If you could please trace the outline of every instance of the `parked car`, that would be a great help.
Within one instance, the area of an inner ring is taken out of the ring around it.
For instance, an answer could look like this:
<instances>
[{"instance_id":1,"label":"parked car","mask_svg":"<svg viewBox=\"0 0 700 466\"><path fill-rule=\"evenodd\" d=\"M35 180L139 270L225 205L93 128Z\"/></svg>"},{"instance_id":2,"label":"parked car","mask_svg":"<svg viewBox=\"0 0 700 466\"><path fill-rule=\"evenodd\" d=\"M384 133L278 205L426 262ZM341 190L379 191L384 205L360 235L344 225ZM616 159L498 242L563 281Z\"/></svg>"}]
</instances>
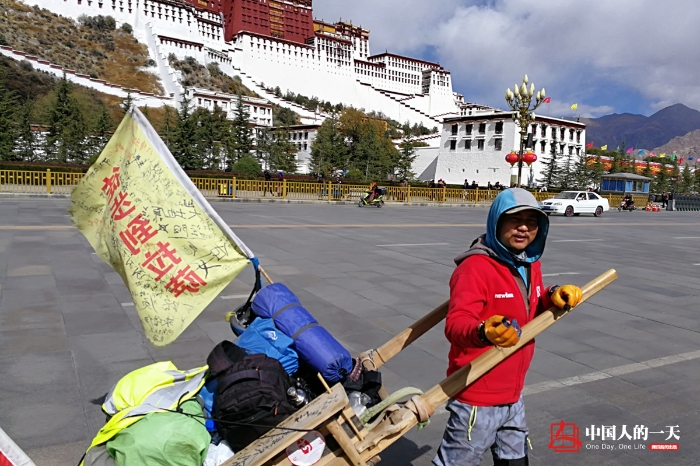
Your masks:
<instances>
[{"instance_id":1,"label":"parked car","mask_svg":"<svg viewBox=\"0 0 700 466\"><path fill-rule=\"evenodd\" d=\"M590 213L599 218L605 212L609 211L609 204L608 200L593 192L579 191L563 191L554 197L542 202L542 209L548 214L562 214L568 217L575 215L577 216L583 213Z\"/></svg>"}]
</instances>

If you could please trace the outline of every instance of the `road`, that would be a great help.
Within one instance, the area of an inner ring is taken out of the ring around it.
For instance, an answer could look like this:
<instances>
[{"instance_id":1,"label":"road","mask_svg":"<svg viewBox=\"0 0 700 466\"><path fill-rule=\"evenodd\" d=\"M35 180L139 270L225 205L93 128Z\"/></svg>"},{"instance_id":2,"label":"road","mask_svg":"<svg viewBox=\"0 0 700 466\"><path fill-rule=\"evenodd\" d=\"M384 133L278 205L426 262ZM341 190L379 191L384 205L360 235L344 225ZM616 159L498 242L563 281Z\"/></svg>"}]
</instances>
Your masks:
<instances>
[{"instance_id":1,"label":"road","mask_svg":"<svg viewBox=\"0 0 700 466\"><path fill-rule=\"evenodd\" d=\"M598 219L591 217L553 218L543 263L546 284L585 283L609 268L616 268L621 278L537 338L537 350L526 381L525 400L532 445L531 464L682 465L700 464L700 325L698 299L700 292L700 213L620 213L615 210ZM92 248L69 221L67 199L0 199L0 425L40 466L75 464L104 420L96 400L127 372L157 360L173 360L181 369L202 365L214 344L233 337L223 319L223 314L243 301L253 283L252 269L246 269L197 319L175 344L157 349L146 341L129 295L118 275L91 252ZM353 353L379 346L448 297L448 281L454 266L452 259L484 231L487 209L451 209L393 206L378 209L349 206L213 203L214 207L253 251L274 280L287 284L321 323ZM445 377L448 347L440 324L382 368L383 380L390 390L412 385L425 390ZM411 433L382 455L384 465L429 465L448 416L440 409L428 427ZM577 453L557 453L548 448L551 424L562 420L578 425L583 448ZM624 424L631 435L633 426L646 425L650 433L647 440L593 441L586 437L586 427L616 426L618 437ZM669 426L675 426L680 451L662 452L617 447L667 441ZM604 443L616 449L600 449Z\"/></svg>"}]
</instances>

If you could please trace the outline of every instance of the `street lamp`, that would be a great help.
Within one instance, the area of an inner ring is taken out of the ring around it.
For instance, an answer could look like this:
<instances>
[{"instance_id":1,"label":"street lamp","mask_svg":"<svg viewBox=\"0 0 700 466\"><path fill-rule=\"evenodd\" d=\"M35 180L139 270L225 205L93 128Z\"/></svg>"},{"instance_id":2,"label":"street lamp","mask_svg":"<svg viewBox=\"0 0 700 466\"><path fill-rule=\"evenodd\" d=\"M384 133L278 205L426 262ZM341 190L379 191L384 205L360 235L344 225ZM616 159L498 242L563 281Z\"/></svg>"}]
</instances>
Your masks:
<instances>
[{"instance_id":1,"label":"street lamp","mask_svg":"<svg viewBox=\"0 0 700 466\"><path fill-rule=\"evenodd\" d=\"M545 98L545 88L535 94L535 87L533 82L528 89L528 78L526 74L520 87L516 84L513 89L506 89L505 98L508 105L514 111L513 120L520 128L520 149L518 154L518 169L517 186L521 187L521 180L524 148L528 125L535 120L535 115L533 111L540 106ZM535 103L531 102L535 96Z\"/></svg>"}]
</instances>

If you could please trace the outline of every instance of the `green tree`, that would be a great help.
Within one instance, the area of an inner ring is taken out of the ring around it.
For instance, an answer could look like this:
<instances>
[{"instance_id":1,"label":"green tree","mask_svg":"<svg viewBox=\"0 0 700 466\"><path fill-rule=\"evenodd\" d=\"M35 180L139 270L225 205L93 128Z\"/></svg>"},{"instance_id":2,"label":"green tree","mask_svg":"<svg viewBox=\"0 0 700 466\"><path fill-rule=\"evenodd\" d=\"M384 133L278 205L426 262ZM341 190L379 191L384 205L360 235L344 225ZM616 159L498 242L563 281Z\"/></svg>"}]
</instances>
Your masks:
<instances>
[{"instance_id":1,"label":"green tree","mask_svg":"<svg viewBox=\"0 0 700 466\"><path fill-rule=\"evenodd\" d=\"M277 108L273 108L273 126L290 126L298 124L296 113L289 109L282 107Z\"/></svg>"},{"instance_id":2,"label":"green tree","mask_svg":"<svg viewBox=\"0 0 700 466\"><path fill-rule=\"evenodd\" d=\"M661 193L669 191L669 179L665 165L662 161L660 171L659 171L651 185L652 191L656 193Z\"/></svg>"},{"instance_id":3,"label":"green tree","mask_svg":"<svg viewBox=\"0 0 700 466\"><path fill-rule=\"evenodd\" d=\"M16 160L18 157L14 152L18 130L16 121L17 113L18 98L15 92L7 89L5 82L5 73L0 71L0 160Z\"/></svg>"},{"instance_id":4,"label":"green tree","mask_svg":"<svg viewBox=\"0 0 700 466\"><path fill-rule=\"evenodd\" d=\"M103 106L102 111L92 130L93 135L90 141L90 156L88 164L92 165L97 159L109 140L109 134L113 128L113 121L106 107Z\"/></svg>"},{"instance_id":5,"label":"green tree","mask_svg":"<svg viewBox=\"0 0 700 466\"><path fill-rule=\"evenodd\" d=\"M602 176L605 172L605 168L601 158L600 154L595 156L595 160L592 167L591 172L591 181L595 186L600 187L602 179Z\"/></svg>"},{"instance_id":6,"label":"green tree","mask_svg":"<svg viewBox=\"0 0 700 466\"><path fill-rule=\"evenodd\" d=\"M316 137L311 146L311 155L310 166L312 173L317 174L326 173L338 170L347 170L349 161L348 158L348 149L343 136L340 132L338 126L338 121L335 117L326 119L318 130Z\"/></svg>"},{"instance_id":7,"label":"green tree","mask_svg":"<svg viewBox=\"0 0 700 466\"><path fill-rule=\"evenodd\" d=\"M574 175L573 180L576 187L580 189L584 189L590 186L593 182L593 168L589 164L585 154L577 157L577 159L574 165Z\"/></svg>"},{"instance_id":8,"label":"green tree","mask_svg":"<svg viewBox=\"0 0 700 466\"><path fill-rule=\"evenodd\" d=\"M558 186L560 189L565 190L572 189L576 187L576 182L575 163L573 160L573 156L570 152L568 155L564 156L564 164L562 168Z\"/></svg>"},{"instance_id":9,"label":"green tree","mask_svg":"<svg viewBox=\"0 0 700 466\"><path fill-rule=\"evenodd\" d=\"M680 192L685 194L690 193L693 187L694 182L692 173L689 166L686 164L683 169L681 176L681 179L679 188Z\"/></svg>"},{"instance_id":10,"label":"green tree","mask_svg":"<svg viewBox=\"0 0 700 466\"><path fill-rule=\"evenodd\" d=\"M30 162L37 160L36 149L37 142L35 133L32 129L32 120L34 107L32 101L27 101L19 108L17 122L16 154L19 160Z\"/></svg>"},{"instance_id":11,"label":"green tree","mask_svg":"<svg viewBox=\"0 0 700 466\"><path fill-rule=\"evenodd\" d=\"M119 106L121 110L123 115L127 114L131 108L134 104L134 100L133 99L130 91L129 91L126 98L121 102Z\"/></svg>"},{"instance_id":12,"label":"green tree","mask_svg":"<svg viewBox=\"0 0 700 466\"><path fill-rule=\"evenodd\" d=\"M273 141L272 131L268 128L257 128L256 132L255 155L259 163L263 168L270 169L270 154Z\"/></svg>"},{"instance_id":13,"label":"green tree","mask_svg":"<svg viewBox=\"0 0 700 466\"><path fill-rule=\"evenodd\" d=\"M259 176L262 170L258 162L250 155L243 155L237 162L232 165L231 169L233 172L242 174L250 178L255 178Z\"/></svg>"},{"instance_id":14,"label":"green tree","mask_svg":"<svg viewBox=\"0 0 700 466\"><path fill-rule=\"evenodd\" d=\"M45 152L48 158L63 163L71 162L76 163L86 163L88 158L88 153L86 141L87 131L82 111L77 102L71 95L71 86L65 75L58 81L55 92L55 98L48 109L47 118L49 128L45 143Z\"/></svg>"},{"instance_id":15,"label":"green tree","mask_svg":"<svg viewBox=\"0 0 700 466\"><path fill-rule=\"evenodd\" d=\"M190 111L190 100L184 94L177 115L172 141L171 152L182 168L186 170L192 170L201 169L201 159L198 154L197 139L196 117L193 117Z\"/></svg>"},{"instance_id":16,"label":"green tree","mask_svg":"<svg viewBox=\"0 0 700 466\"><path fill-rule=\"evenodd\" d=\"M295 173L297 170L296 158L297 150L296 146L291 142L289 132L286 128L282 128L275 131L272 138L272 142L270 148L269 162L271 171L282 171L286 173Z\"/></svg>"},{"instance_id":17,"label":"green tree","mask_svg":"<svg viewBox=\"0 0 700 466\"><path fill-rule=\"evenodd\" d=\"M415 173L410 170L416 157L415 148L417 147L415 142L411 138L411 134L409 133L404 135L404 137L399 145L400 154L395 166L395 174L399 179L412 179L415 177Z\"/></svg>"},{"instance_id":18,"label":"green tree","mask_svg":"<svg viewBox=\"0 0 700 466\"><path fill-rule=\"evenodd\" d=\"M697 166L695 167L694 176L694 191L700 193L700 169L697 168Z\"/></svg>"},{"instance_id":19,"label":"green tree","mask_svg":"<svg viewBox=\"0 0 700 466\"><path fill-rule=\"evenodd\" d=\"M173 116L173 109L168 105L164 105L164 115L162 125L160 129L160 134L168 148L171 148L171 140L174 134L175 129L176 125L177 113Z\"/></svg>"},{"instance_id":20,"label":"green tree","mask_svg":"<svg viewBox=\"0 0 700 466\"><path fill-rule=\"evenodd\" d=\"M552 131L552 140L550 146L550 153L548 157L543 160L544 167L541 173L541 178L536 182L544 186L550 189L559 185L559 181L561 174L561 170L559 163L557 149L558 143L556 137L556 131Z\"/></svg>"},{"instance_id":21,"label":"green tree","mask_svg":"<svg viewBox=\"0 0 700 466\"><path fill-rule=\"evenodd\" d=\"M250 155L253 148L253 133L249 121L250 117L247 107L244 103L240 92L237 97L237 101L234 119L231 124L232 125L229 140L227 146L228 164L231 165L245 155Z\"/></svg>"}]
</instances>

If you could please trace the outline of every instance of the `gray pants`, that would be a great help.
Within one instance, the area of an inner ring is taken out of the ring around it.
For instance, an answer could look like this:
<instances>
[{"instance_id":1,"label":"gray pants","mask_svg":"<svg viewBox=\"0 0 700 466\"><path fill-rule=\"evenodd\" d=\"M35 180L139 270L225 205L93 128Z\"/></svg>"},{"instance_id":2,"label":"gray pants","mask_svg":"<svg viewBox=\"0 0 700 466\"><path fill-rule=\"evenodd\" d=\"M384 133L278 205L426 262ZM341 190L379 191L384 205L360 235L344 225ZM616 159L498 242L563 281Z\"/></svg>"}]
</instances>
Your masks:
<instances>
[{"instance_id":1,"label":"gray pants","mask_svg":"<svg viewBox=\"0 0 700 466\"><path fill-rule=\"evenodd\" d=\"M528 453L528 429L526 423L523 398L521 397L516 403L507 405L476 407L452 399L447 403L446 408L450 415L444 434L442 442L432 463L437 466L479 466L486 451L490 448L494 457L494 463L498 459L517 459L524 458Z\"/></svg>"}]
</instances>

